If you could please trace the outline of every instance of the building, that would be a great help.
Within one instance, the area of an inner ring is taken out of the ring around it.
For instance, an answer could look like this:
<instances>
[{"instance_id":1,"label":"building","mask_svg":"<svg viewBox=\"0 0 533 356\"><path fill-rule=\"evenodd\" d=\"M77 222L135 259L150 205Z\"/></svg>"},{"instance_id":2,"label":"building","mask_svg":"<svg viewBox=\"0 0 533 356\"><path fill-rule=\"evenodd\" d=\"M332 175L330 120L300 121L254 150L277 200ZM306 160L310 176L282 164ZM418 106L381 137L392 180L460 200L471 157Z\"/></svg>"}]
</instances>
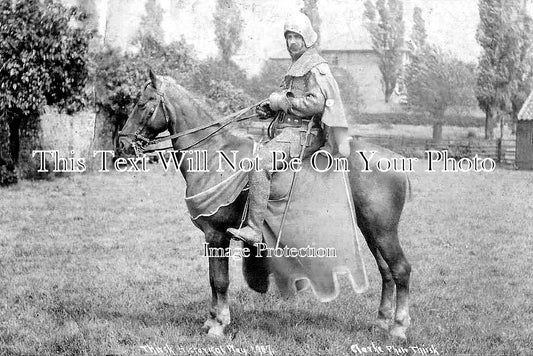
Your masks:
<instances>
[{"instance_id":1,"label":"building","mask_svg":"<svg viewBox=\"0 0 533 356\"><path fill-rule=\"evenodd\" d=\"M518 118L516 132L516 166L520 169L524 169L533 170L533 91L523 105L518 115Z\"/></svg>"}]
</instances>

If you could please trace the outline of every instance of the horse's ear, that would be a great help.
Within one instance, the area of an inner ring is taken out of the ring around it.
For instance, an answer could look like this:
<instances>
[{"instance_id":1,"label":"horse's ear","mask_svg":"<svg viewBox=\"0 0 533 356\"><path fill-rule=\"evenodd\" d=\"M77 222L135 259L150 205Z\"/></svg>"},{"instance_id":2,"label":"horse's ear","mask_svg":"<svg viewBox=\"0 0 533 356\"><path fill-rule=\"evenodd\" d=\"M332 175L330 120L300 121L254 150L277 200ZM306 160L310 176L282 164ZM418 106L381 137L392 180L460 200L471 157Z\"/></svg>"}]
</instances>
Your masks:
<instances>
[{"instance_id":1,"label":"horse's ear","mask_svg":"<svg viewBox=\"0 0 533 356\"><path fill-rule=\"evenodd\" d=\"M153 72L151 68L149 70L149 77L151 81L152 86L156 89L159 89L161 82Z\"/></svg>"}]
</instances>

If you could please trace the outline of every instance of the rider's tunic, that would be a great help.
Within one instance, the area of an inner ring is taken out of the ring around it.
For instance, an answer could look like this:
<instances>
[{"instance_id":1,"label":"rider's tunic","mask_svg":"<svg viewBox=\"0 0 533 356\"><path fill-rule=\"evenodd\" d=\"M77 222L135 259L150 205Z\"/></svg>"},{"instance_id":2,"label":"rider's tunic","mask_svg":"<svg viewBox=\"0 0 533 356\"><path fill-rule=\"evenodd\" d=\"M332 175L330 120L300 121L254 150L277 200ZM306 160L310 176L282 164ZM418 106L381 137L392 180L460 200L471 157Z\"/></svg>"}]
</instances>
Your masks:
<instances>
[{"instance_id":1,"label":"rider's tunic","mask_svg":"<svg viewBox=\"0 0 533 356\"><path fill-rule=\"evenodd\" d=\"M277 135L260 149L259 154L261 165L263 169L275 168L280 170L281 162L273 168L272 151L282 151L289 157L298 157L302 148L309 121L313 119L314 125L307 141L307 146L304 150L303 158L308 157L326 143L326 127L348 127L338 86L326 61L319 55L315 49L311 48L304 53L299 59L292 64L284 78L282 86L283 93L287 95L290 105L289 109L276 124Z\"/></svg>"}]
</instances>

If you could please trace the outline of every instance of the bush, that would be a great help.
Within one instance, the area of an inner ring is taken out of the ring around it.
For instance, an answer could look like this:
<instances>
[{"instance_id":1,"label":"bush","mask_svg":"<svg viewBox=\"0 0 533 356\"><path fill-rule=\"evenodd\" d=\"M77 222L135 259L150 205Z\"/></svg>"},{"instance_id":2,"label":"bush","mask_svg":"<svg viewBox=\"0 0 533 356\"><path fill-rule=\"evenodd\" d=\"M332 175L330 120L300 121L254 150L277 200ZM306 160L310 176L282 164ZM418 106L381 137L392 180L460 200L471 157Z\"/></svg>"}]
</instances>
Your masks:
<instances>
[{"instance_id":1,"label":"bush","mask_svg":"<svg viewBox=\"0 0 533 356\"><path fill-rule=\"evenodd\" d=\"M467 137L469 139L475 139L477 136L475 132L471 130L468 130Z\"/></svg>"},{"instance_id":2,"label":"bush","mask_svg":"<svg viewBox=\"0 0 533 356\"><path fill-rule=\"evenodd\" d=\"M140 53L133 55L122 55L113 50L109 50L96 56L93 60L97 63L96 77L98 85L102 92L97 100L98 107L107 113L115 132L123 126L136 101L142 85L148 80L146 73L149 67L157 74L170 76L187 89L206 97L208 102L221 114L227 114L235 112L253 103L254 99L247 94L239 87L244 87L249 83L244 73L237 65L232 62L228 65L217 60L211 59L200 61L193 56L191 48L183 41L177 41L165 46L145 36L139 42L141 46Z\"/></svg>"},{"instance_id":3,"label":"bush","mask_svg":"<svg viewBox=\"0 0 533 356\"><path fill-rule=\"evenodd\" d=\"M269 60L264 63L259 75L253 77L249 80L248 89L250 93L255 99L260 100L268 98L271 93L279 90L282 83L283 77L287 70L286 64L278 61Z\"/></svg>"},{"instance_id":4,"label":"bush","mask_svg":"<svg viewBox=\"0 0 533 356\"><path fill-rule=\"evenodd\" d=\"M218 60L210 58L198 64L194 69L192 84L189 89L205 96L210 104L222 114L230 114L250 105L258 100L247 93L250 83L243 70L238 67L232 60L228 63Z\"/></svg>"},{"instance_id":5,"label":"bush","mask_svg":"<svg viewBox=\"0 0 533 356\"><path fill-rule=\"evenodd\" d=\"M0 186L7 186L12 184L16 184L18 179L17 178L16 170L14 164L5 160L0 157Z\"/></svg>"},{"instance_id":6,"label":"bush","mask_svg":"<svg viewBox=\"0 0 533 356\"><path fill-rule=\"evenodd\" d=\"M245 94L243 90L235 87L229 82L225 81L219 81L211 80L209 83L209 89L206 95L209 100L214 103L217 110L221 113L227 115L236 112L245 107L252 105L255 101L249 95Z\"/></svg>"},{"instance_id":7,"label":"bush","mask_svg":"<svg viewBox=\"0 0 533 356\"><path fill-rule=\"evenodd\" d=\"M81 28L74 27L70 24L82 18L75 8L67 8L57 2L33 0L29 1L7 0L0 2L0 64L0 126L8 125L10 134L0 137L3 142L9 141L9 157L16 165L21 166L19 171L22 175L32 167L22 167L32 161L31 151L40 147L38 120L40 114L46 105L52 105L71 113L81 109L85 105L84 92L88 74L86 62L90 33ZM6 151L1 146L0 151Z\"/></svg>"}]
</instances>

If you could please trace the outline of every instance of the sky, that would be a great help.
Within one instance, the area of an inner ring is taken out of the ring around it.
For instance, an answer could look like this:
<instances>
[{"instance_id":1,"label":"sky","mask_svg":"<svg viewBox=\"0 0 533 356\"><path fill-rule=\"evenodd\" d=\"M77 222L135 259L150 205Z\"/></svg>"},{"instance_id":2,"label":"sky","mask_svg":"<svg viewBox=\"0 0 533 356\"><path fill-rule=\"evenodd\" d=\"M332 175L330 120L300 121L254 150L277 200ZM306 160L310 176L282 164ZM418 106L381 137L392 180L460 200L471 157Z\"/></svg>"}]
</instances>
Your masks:
<instances>
[{"instance_id":1,"label":"sky","mask_svg":"<svg viewBox=\"0 0 533 356\"><path fill-rule=\"evenodd\" d=\"M421 7L429 41L453 53L462 60L475 62L480 52L480 48L475 39L477 25L479 21L478 8L478 0L404 0L404 20L406 24L406 38L409 38L414 6ZM244 20L243 35L243 45L233 59L250 74L258 73L263 62L269 58L286 52L283 35L283 24L288 13L299 10L304 4L301 0L236 0ZM164 10L163 26L166 42L183 38L194 47L197 55L201 58L216 56L218 50L215 43L213 17L216 0L157 0ZM353 49L370 48L369 34L363 26L364 0L318 0L319 10L322 21L321 29L323 46L338 49ZM144 0L95 0L100 13L100 31L105 31L108 39L122 46L126 42L134 35L144 12Z\"/></svg>"}]
</instances>

